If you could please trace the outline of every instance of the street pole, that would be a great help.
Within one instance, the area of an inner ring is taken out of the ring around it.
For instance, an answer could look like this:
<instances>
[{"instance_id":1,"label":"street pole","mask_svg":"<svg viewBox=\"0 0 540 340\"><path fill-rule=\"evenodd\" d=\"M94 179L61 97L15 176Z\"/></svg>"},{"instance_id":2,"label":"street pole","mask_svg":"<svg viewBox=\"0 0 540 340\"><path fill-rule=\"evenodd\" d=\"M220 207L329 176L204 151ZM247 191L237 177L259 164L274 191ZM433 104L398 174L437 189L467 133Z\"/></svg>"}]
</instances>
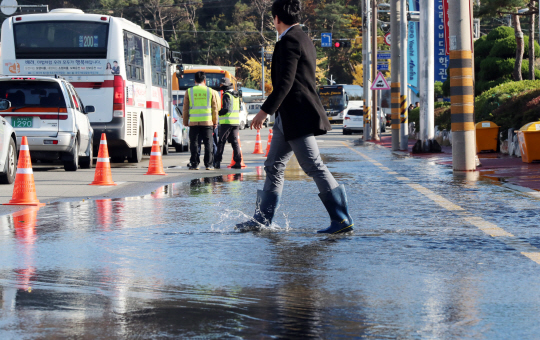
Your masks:
<instances>
[{"instance_id":1,"label":"street pole","mask_svg":"<svg viewBox=\"0 0 540 340\"><path fill-rule=\"evenodd\" d=\"M370 102L371 98L371 74L370 70L371 62L370 63L371 55L371 36L370 11L369 0L362 0L363 8L363 20L362 41L363 63L363 80L364 102L364 117L363 140L364 142L371 139L371 126L370 121L371 117L370 112L371 106Z\"/></svg>"},{"instance_id":2,"label":"street pole","mask_svg":"<svg viewBox=\"0 0 540 340\"><path fill-rule=\"evenodd\" d=\"M400 57L401 65L400 69L401 89L401 115L400 144L400 150L408 150L408 78L408 38L407 1L405 0L401 0L401 27L400 31L401 45L401 59Z\"/></svg>"},{"instance_id":3,"label":"street pole","mask_svg":"<svg viewBox=\"0 0 540 340\"><path fill-rule=\"evenodd\" d=\"M265 74L264 70L265 56L265 49L263 44L261 52L262 56L262 93L262 99L265 100Z\"/></svg>"},{"instance_id":4,"label":"street pole","mask_svg":"<svg viewBox=\"0 0 540 340\"><path fill-rule=\"evenodd\" d=\"M391 0L390 12L391 18L391 56L392 60L391 71L391 108L392 126L391 124L392 132L392 150L396 151L400 149L400 82L400 57L401 49L400 18L401 0Z\"/></svg>"},{"instance_id":5,"label":"street pole","mask_svg":"<svg viewBox=\"0 0 540 340\"><path fill-rule=\"evenodd\" d=\"M450 57L450 76L451 112L452 142L452 153L453 167L454 171L474 171L476 167L475 159L476 155L474 113L473 62L471 48L471 21L469 0L457 0L453 6L449 6Z\"/></svg>"},{"instance_id":6,"label":"street pole","mask_svg":"<svg viewBox=\"0 0 540 340\"><path fill-rule=\"evenodd\" d=\"M372 38L372 75L374 78L377 74L377 22L378 18L377 9L377 0L372 0ZM372 122L372 140L378 141L380 139L378 133L378 124L377 99L377 91L372 91L372 108L371 112Z\"/></svg>"},{"instance_id":7,"label":"street pole","mask_svg":"<svg viewBox=\"0 0 540 340\"><path fill-rule=\"evenodd\" d=\"M434 32L433 28L434 22L434 10L435 2L432 0L420 0L420 58L421 62L420 67L420 137L422 144L423 151L430 152L430 142L434 137ZM468 2L470 0L458 0ZM469 8L467 3L466 11Z\"/></svg>"}]
</instances>

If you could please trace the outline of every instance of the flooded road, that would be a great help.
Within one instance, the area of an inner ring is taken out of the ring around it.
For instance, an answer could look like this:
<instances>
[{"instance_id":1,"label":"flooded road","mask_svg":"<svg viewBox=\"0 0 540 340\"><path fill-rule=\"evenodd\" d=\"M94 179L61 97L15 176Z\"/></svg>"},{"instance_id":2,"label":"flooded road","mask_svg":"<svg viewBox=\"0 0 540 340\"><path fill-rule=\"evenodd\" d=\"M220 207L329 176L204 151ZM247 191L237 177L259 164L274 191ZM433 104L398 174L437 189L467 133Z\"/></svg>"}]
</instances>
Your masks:
<instances>
[{"instance_id":1,"label":"flooded road","mask_svg":"<svg viewBox=\"0 0 540 340\"><path fill-rule=\"evenodd\" d=\"M339 236L316 235L316 230L326 227L330 220L317 195L316 185L293 163L287 171L283 199L272 228L259 233L236 233L233 226L253 214L256 189L261 189L265 175L260 167L249 173L197 179L190 182L171 184L143 197L62 202L0 217L0 339L49 338L205 338L290 339L325 338L469 338L480 339L537 338L540 330L540 233L538 227L540 202L473 174L453 175L452 170L426 161L392 154L377 147L345 147L323 150L325 160L340 183L346 185L356 232Z\"/></svg>"}]
</instances>

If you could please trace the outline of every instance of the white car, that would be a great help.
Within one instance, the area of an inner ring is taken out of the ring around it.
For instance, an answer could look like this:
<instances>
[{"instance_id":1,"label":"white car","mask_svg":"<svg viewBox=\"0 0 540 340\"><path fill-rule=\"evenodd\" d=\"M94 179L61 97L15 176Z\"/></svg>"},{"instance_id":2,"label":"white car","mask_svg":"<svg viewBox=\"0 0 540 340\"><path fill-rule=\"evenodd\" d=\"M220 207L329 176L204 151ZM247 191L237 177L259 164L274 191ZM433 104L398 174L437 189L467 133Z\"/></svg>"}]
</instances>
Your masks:
<instances>
[{"instance_id":1,"label":"white car","mask_svg":"<svg viewBox=\"0 0 540 340\"><path fill-rule=\"evenodd\" d=\"M17 140L15 131L8 121L3 116L5 111L10 109L10 102L4 99L0 99L0 121L3 128L0 128L0 184L9 184L13 183L15 178L17 165L17 151L16 140Z\"/></svg>"},{"instance_id":2,"label":"white car","mask_svg":"<svg viewBox=\"0 0 540 340\"><path fill-rule=\"evenodd\" d=\"M248 113L247 109L246 104L242 101L240 105L240 115L239 113L240 124L239 126L240 130L241 130L247 127L248 117Z\"/></svg>"},{"instance_id":3,"label":"white car","mask_svg":"<svg viewBox=\"0 0 540 340\"><path fill-rule=\"evenodd\" d=\"M247 106L247 122L246 127L250 126L253 119L260 110L262 105L262 103L248 103ZM264 127L268 127L268 118L267 118L264 123Z\"/></svg>"},{"instance_id":4,"label":"white car","mask_svg":"<svg viewBox=\"0 0 540 340\"><path fill-rule=\"evenodd\" d=\"M363 133L364 125L364 119L363 117L364 113L363 108L357 107L348 110L344 117L343 128L343 135L349 135L355 132ZM385 132L386 130L386 118L384 114L378 106L377 110L379 118L380 131Z\"/></svg>"},{"instance_id":5,"label":"white car","mask_svg":"<svg viewBox=\"0 0 540 340\"><path fill-rule=\"evenodd\" d=\"M179 106L174 106L173 113L173 130L172 143L175 148L176 152L188 151L189 141L189 127L183 126L182 112Z\"/></svg>"},{"instance_id":6,"label":"white car","mask_svg":"<svg viewBox=\"0 0 540 340\"><path fill-rule=\"evenodd\" d=\"M93 130L88 119L87 114L95 111L94 106L85 106L73 86L61 77L31 76L33 77L0 77L0 97L9 100L11 108L1 113L15 130L17 135L17 145L20 146L22 136L27 136L32 160L47 163L58 161L63 162L65 171L75 171L79 168L91 168L93 160Z\"/></svg>"}]
</instances>

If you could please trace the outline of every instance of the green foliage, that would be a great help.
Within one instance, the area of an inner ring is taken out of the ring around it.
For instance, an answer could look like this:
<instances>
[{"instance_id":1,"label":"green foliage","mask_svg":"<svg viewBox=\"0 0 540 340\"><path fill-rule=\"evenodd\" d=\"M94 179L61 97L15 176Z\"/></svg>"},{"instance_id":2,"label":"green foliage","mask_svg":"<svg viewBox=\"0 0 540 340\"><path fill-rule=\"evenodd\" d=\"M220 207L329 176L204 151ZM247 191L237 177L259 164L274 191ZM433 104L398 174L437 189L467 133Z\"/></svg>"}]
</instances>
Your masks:
<instances>
[{"instance_id":1,"label":"green foliage","mask_svg":"<svg viewBox=\"0 0 540 340\"><path fill-rule=\"evenodd\" d=\"M507 79L511 78L514 67L515 59L505 59L497 57L489 57L482 60L480 64L479 80L484 81L488 81L495 80L500 78Z\"/></svg>"},{"instance_id":2,"label":"green foliage","mask_svg":"<svg viewBox=\"0 0 540 340\"><path fill-rule=\"evenodd\" d=\"M420 108L418 107L419 108L415 108L408 113L408 121L411 123L415 123L416 130L419 131L420 123Z\"/></svg>"},{"instance_id":3,"label":"green foliage","mask_svg":"<svg viewBox=\"0 0 540 340\"><path fill-rule=\"evenodd\" d=\"M506 131L510 128L518 129L528 123L540 120L540 89L535 90L530 90L510 98L493 111L490 116L490 120L494 122L501 127L501 131ZM506 133L502 135L505 137Z\"/></svg>"},{"instance_id":4,"label":"green foliage","mask_svg":"<svg viewBox=\"0 0 540 340\"><path fill-rule=\"evenodd\" d=\"M443 91L442 86L443 88L443 83L439 81L436 81L434 85L434 88L435 98L442 97L443 95Z\"/></svg>"},{"instance_id":5,"label":"green foliage","mask_svg":"<svg viewBox=\"0 0 540 340\"><path fill-rule=\"evenodd\" d=\"M490 41L494 41L507 38L508 37L514 37L514 29L510 27L506 26L500 26L490 31L488 35L486 36L486 40Z\"/></svg>"},{"instance_id":6,"label":"green foliage","mask_svg":"<svg viewBox=\"0 0 540 340\"><path fill-rule=\"evenodd\" d=\"M516 40L514 36L510 36L500 40L496 41L493 47L490 52L489 56L491 57L508 58L515 57L516 53L517 44ZM524 58L529 58L529 37L524 35ZM540 57L540 46L535 40L535 57Z\"/></svg>"},{"instance_id":7,"label":"green foliage","mask_svg":"<svg viewBox=\"0 0 540 340\"><path fill-rule=\"evenodd\" d=\"M492 121L493 117L492 113L503 104L510 99L528 91L540 89L540 80L530 81L532 80L515 81L505 83L485 91L479 96L476 97L475 102L475 114L477 122L487 120ZM514 109L511 109L512 113L516 113Z\"/></svg>"},{"instance_id":8,"label":"green foliage","mask_svg":"<svg viewBox=\"0 0 540 340\"><path fill-rule=\"evenodd\" d=\"M513 81L510 79L501 78L501 79L494 80L490 81L477 81L475 84L475 92L478 96L479 95L485 91L486 91L499 85L509 82Z\"/></svg>"},{"instance_id":9,"label":"green foliage","mask_svg":"<svg viewBox=\"0 0 540 340\"><path fill-rule=\"evenodd\" d=\"M440 116L447 110L449 110L451 103L449 102L434 102L435 121L435 125L439 125L440 130L445 129L450 130L450 123L446 121L447 119ZM420 124L420 108L415 108L409 112L408 117L409 122L414 122L418 131Z\"/></svg>"},{"instance_id":10,"label":"green foliage","mask_svg":"<svg viewBox=\"0 0 540 340\"><path fill-rule=\"evenodd\" d=\"M478 39L474 44L475 51L474 49L475 56L479 59L487 57L490 53L492 49L496 42L497 41L491 40L487 40L487 36L482 36L482 38Z\"/></svg>"}]
</instances>

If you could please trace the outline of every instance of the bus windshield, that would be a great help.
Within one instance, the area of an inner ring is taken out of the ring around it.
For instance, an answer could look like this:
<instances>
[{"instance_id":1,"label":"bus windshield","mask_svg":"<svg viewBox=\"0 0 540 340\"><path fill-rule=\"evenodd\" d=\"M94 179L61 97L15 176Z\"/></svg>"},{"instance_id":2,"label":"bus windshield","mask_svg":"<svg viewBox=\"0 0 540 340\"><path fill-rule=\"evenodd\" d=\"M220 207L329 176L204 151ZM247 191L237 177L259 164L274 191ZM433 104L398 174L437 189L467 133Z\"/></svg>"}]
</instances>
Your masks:
<instances>
[{"instance_id":1,"label":"bus windshield","mask_svg":"<svg viewBox=\"0 0 540 340\"><path fill-rule=\"evenodd\" d=\"M84 59L107 59L108 23L77 21L40 21L36 22L17 23L13 25L15 44L15 53L17 59L50 59L54 58L63 59L81 58Z\"/></svg>"},{"instance_id":2,"label":"bus windshield","mask_svg":"<svg viewBox=\"0 0 540 340\"><path fill-rule=\"evenodd\" d=\"M221 79L225 77L225 74L221 73L206 73L206 82L207 86L215 90L220 90L220 83ZM194 77L195 73L187 73L179 80L179 89L182 90L192 87L195 85Z\"/></svg>"},{"instance_id":3,"label":"bus windshield","mask_svg":"<svg viewBox=\"0 0 540 340\"><path fill-rule=\"evenodd\" d=\"M329 89L321 88L319 91L320 98L322 103L325 110L335 110L342 111L345 107L345 97L342 89Z\"/></svg>"}]
</instances>

